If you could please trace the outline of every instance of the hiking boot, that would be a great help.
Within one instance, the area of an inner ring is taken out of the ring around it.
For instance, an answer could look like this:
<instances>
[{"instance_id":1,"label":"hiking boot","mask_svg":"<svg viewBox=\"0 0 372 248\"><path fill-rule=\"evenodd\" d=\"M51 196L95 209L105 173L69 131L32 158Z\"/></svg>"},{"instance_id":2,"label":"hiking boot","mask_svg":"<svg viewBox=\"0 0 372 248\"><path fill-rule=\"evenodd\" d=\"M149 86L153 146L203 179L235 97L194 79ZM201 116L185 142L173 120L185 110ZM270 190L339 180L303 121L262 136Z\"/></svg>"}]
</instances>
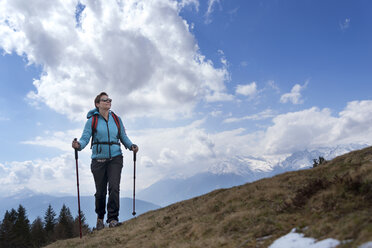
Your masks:
<instances>
[{"instance_id":1,"label":"hiking boot","mask_svg":"<svg viewBox=\"0 0 372 248\"><path fill-rule=\"evenodd\" d=\"M111 220L109 223L109 227L111 228L116 227L121 225L121 223L120 223L116 220Z\"/></svg>"},{"instance_id":2,"label":"hiking boot","mask_svg":"<svg viewBox=\"0 0 372 248\"><path fill-rule=\"evenodd\" d=\"M104 224L103 219L101 219L97 218L96 229L97 231L101 230L105 227Z\"/></svg>"}]
</instances>

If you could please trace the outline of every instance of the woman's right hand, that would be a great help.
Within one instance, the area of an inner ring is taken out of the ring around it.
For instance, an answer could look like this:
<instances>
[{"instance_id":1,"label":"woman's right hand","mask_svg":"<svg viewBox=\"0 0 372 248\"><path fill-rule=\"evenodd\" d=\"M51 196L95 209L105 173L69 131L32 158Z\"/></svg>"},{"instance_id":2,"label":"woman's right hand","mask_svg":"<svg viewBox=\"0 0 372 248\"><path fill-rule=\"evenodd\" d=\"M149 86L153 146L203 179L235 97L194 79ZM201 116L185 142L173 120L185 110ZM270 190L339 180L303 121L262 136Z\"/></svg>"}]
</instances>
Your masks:
<instances>
[{"instance_id":1,"label":"woman's right hand","mask_svg":"<svg viewBox=\"0 0 372 248\"><path fill-rule=\"evenodd\" d=\"M80 147L80 143L76 140L74 139L72 143L72 148L77 149L81 148Z\"/></svg>"}]
</instances>

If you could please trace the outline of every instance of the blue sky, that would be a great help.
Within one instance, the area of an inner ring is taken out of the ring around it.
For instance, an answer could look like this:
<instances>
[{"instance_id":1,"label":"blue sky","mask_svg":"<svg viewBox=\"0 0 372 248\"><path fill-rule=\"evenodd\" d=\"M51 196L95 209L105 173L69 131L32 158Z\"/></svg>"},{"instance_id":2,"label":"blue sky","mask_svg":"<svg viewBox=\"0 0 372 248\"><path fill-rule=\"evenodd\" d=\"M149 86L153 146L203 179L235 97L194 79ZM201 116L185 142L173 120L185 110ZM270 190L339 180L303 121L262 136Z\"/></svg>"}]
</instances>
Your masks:
<instances>
[{"instance_id":1,"label":"blue sky","mask_svg":"<svg viewBox=\"0 0 372 248\"><path fill-rule=\"evenodd\" d=\"M100 91L106 91L113 99L112 109L123 118L129 137L140 146L139 161L139 188L144 188L165 177L184 177L210 170L221 161L237 156L256 156L277 161L297 150L351 143L369 144L372 137L371 119L372 109L371 89L372 69L372 3L366 0L350 1L299 1L191 0L175 1L165 0L143 1L97 1L96 5L88 1L36 1L2 1L0 19L0 83L3 93L0 99L1 156L0 161L0 185L8 195L27 189L43 193L74 194L74 159L70 144L73 137L80 137L86 114L93 106L93 99ZM90 149L81 152L82 194L92 194L94 187L89 168ZM131 170L131 154L126 150L123 191L128 190ZM77 6L86 6L80 13ZM40 188L40 181L46 187Z\"/></svg>"}]
</instances>

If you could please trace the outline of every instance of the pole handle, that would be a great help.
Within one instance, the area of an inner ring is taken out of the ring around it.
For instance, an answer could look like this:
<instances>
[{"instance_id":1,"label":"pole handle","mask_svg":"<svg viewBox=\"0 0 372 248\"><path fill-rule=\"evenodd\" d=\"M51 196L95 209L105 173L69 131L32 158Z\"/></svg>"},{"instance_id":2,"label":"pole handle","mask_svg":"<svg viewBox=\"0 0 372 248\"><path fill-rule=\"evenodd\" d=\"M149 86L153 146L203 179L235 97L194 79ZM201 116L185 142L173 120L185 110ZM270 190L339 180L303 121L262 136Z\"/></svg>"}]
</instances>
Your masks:
<instances>
[{"instance_id":1,"label":"pole handle","mask_svg":"<svg viewBox=\"0 0 372 248\"><path fill-rule=\"evenodd\" d=\"M75 158L77 161L78 157L78 151L75 147ZM74 141L77 141L77 138L74 138Z\"/></svg>"}]
</instances>

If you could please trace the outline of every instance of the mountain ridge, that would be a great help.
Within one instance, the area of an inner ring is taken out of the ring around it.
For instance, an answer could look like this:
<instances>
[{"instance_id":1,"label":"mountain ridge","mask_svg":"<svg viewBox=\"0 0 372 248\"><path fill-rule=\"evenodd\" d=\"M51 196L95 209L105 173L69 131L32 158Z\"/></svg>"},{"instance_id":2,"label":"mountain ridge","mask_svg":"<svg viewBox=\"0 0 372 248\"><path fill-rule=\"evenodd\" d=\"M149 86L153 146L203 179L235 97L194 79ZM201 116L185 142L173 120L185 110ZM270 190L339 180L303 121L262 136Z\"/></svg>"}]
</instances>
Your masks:
<instances>
[{"instance_id":1,"label":"mountain ridge","mask_svg":"<svg viewBox=\"0 0 372 248\"><path fill-rule=\"evenodd\" d=\"M372 241L372 218L370 211L372 204L372 146L364 149L351 152L324 163L314 168L292 171L227 189L219 189L204 195L170 205L160 209L151 211L123 223L119 228L107 229L87 235L82 240L78 238L57 242L48 246L49 248L60 247L143 247L267 247L279 238L295 229L306 236L322 240L329 238L340 240L340 247L359 247Z\"/></svg>"},{"instance_id":2,"label":"mountain ridge","mask_svg":"<svg viewBox=\"0 0 372 248\"><path fill-rule=\"evenodd\" d=\"M163 179L151 185L147 188L137 193L138 199L149 201L161 206L166 206L173 203L201 195L220 188L227 188L258 180L264 178L269 177L289 171L293 171L302 169L311 168L313 164L313 160L321 156L328 160L348 152L366 147L368 145L356 144L350 144L346 145L341 145L333 147L322 147L313 149L298 151L288 156L284 160L275 163L268 159L250 156L237 156L221 161L215 165L210 166L209 171L197 174L187 178L175 179Z\"/></svg>"},{"instance_id":3,"label":"mountain ridge","mask_svg":"<svg viewBox=\"0 0 372 248\"><path fill-rule=\"evenodd\" d=\"M295 152L282 161L277 163L273 162L264 158L258 158L250 156L238 156L222 161L217 165L211 166L212 172L201 173L188 178L180 179L173 179L161 180L144 190L138 192L136 195L137 214L169 205L173 203L199 196L220 188L229 188L258 180L264 178L271 177L289 171L293 171L312 167L313 159L322 156L328 160L334 157L349 151L365 147L367 145L353 144L331 147L323 147ZM0 211L2 217L6 210L15 209L23 202L25 198L32 198L36 194L30 190L26 190L21 193L8 198L1 198ZM25 206L31 222L38 216L42 217L44 212L47 208L47 204L39 204L44 200L39 198L23 205ZM96 216L94 212L94 201L93 196L88 196L89 200L82 196L82 210L86 216L89 227L95 226ZM127 220L133 217L131 215L132 198L127 198L121 202L120 220ZM76 196L59 196L57 198L62 199L66 197L66 205L70 208L73 215L77 215L77 200ZM52 206L58 216L62 204L60 200ZM144 204L143 212L141 208ZM36 205L31 202L39 203Z\"/></svg>"}]
</instances>

